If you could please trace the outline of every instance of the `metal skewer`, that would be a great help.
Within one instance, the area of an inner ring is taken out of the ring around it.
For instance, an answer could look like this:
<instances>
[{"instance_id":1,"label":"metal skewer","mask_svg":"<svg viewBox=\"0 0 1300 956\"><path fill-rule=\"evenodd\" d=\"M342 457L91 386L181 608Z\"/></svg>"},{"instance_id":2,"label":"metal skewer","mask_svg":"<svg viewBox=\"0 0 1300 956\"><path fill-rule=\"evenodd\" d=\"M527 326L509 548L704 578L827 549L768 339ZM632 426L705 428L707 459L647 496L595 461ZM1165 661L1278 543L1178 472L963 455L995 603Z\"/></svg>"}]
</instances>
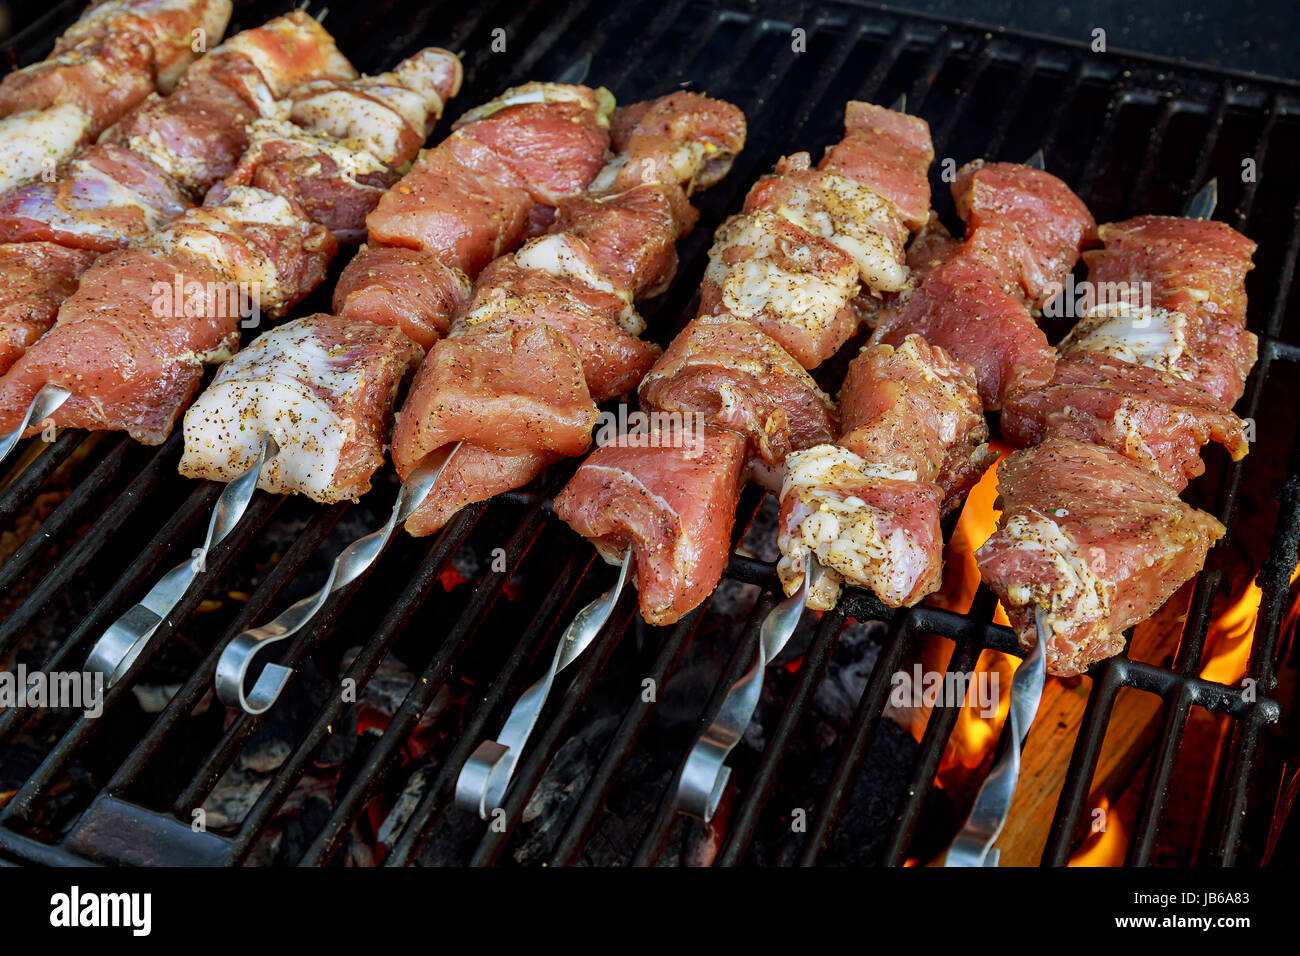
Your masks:
<instances>
[{"instance_id":1,"label":"metal skewer","mask_svg":"<svg viewBox=\"0 0 1300 956\"><path fill-rule=\"evenodd\" d=\"M1043 609L1039 605L1035 611L1036 640L1033 647L1013 676L1010 692L1010 704L1007 728L1011 736L1001 757L997 760L980 788L967 819L950 846L944 863L945 867L994 867L998 865L999 851L992 849L1008 816L1018 781L1021 750L1039 707L1046 678L1044 643L1049 631L1043 620Z\"/></svg>"},{"instance_id":2,"label":"metal skewer","mask_svg":"<svg viewBox=\"0 0 1300 956\"><path fill-rule=\"evenodd\" d=\"M713 818L732 771L724 762L741 739L753 716L761 696L764 671L784 647L797 628L815 575L820 570L816 558L810 554L805 569L804 579L797 591L785 599L768 614L761 627L756 657L749 669L728 692L715 719L694 744L682 771L677 794L677 809L708 822Z\"/></svg>"},{"instance_id":3,"label":"metal skewer","mask_svg":"<svg viewBox=\"0 0 1300 956\"><path fill-rule=\"evenodd\" d=\"M278 446L269 434L264 434L259 454L250 468L227 484L216 501L203 545L190 560L184 562L162 577L141 601L128 610L109 627L91 649L86 662L86 669L104 673L110 687L132 666L149 639L204 569L204 560L209 551L235 529L243 517L254 493L264 464L278 453Z\"/></svg>"},{"instance_id":4,"label":"metal skewer","mask_svg":"<svg viewBox=\"0 0 1300 956\"><path fill-rule=\"evenodd\" d=\"M29 406L21 422L16 428L0 437L0 461L4 460L22 438L23 434L33 422L40 424L71 397L71 392L58 386L46 384L39 390Z\"/></svg>"},{"instance_id":5,"label":"metal skewer","mask_svg":"<svg viewBox=\"0 0 1300 956\"><path fill-rule=\"evenodd\" d=\"M352 542L335 558L324 586L313 594L298 601L269 623L242 632L231 641L218 660L215 677L217 693L223 704L254 714L263 713L272 706L294 673L292 669L276 663L267 663L250 691L246 691L247 678L255 658L266 648L291 636L305 626L324 605L331 594L347 586L373 564L383 552L395 531L428 497L440 476L461 446L458 442L440 464L432 465L427 458L411 472L401 486L390 517L383 527Z\"/></svg>"},{"instance_id":6,"label":"metal skewer","mask_svg":"<svg viewBox=\"0 0 1300 956\"><path fill-rule=\"evenodd\" d=\"M457 780L454 801L463 808L475 811L485 821L502 805L518 761L539 718L547 697L559 672L583 654L609 620L630 575L633 563L633 552L630 544L624 553L618 578L614 586L578 612L560 639L549 670L545 676L526 690L513 707L497 740L483 740L466 762Z\"/></svg>"}]
</instances>

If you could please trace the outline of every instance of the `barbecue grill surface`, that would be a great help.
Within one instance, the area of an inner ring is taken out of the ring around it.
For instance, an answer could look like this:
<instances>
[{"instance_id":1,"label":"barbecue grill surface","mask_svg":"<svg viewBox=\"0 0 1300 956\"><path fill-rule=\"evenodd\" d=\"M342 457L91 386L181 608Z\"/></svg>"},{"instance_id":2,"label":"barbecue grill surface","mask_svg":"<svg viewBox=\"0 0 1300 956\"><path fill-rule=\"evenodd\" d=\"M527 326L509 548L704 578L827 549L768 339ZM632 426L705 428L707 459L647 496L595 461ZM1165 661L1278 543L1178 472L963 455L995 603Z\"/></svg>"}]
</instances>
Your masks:
<instances>
[{"instance_id":1,"label":"barbecue grill surface","mask_svg":"<svg viewBox=\"0 0 1300 956\"><path fill-rule=\"evenodd\" d=\"M561 681L495 828L449 806L457 772L478 741L498 729L511 702L536 677L566 620L613 576L548 510L572 464L519 493L464 511L435 539L400 537L375 568L291 641L283 661L300 673L269 715L229 717L209 697L215 663L228 638L318 588L340 543L383 522L397 483L389 469L362 503L326 508L258 493L241 526L207 558L207 570L122 682L109 691L99 720L64 711L15 710L0 715L0 857L45 863L245 863L307 773L344 765L330 801L307 802L279 863L338 863L356 825L401 821L386 837L387 863L519 861L521 833L548 804L536 793L550 762L582 727L593 755L552 827L546 862L667 863L692 822L673 812L674 781L695 730L710 721L727 689L747 666L758 624L778 593L771 563L736 556L723 595L672 629L640 624L629 594L596 644ZM892 103L899 95L933 127L935 206L952 223L944 159L1023 159L1038 149L1103 222L1142 212L1176 214L1199 185L1218 176L1220 217L1260 243L1250 282L1249 328L1261 335L1260 359L1240 411L1258 422L1253 454L1235 466L1216 448L1186 498L1218 515L1231 530L1196 583L1176 659L1151 664L1118 657L1092 669L1085 713L1042 862L1064 864L1087 826L1091 780L1116 696L1126 687L1162 696L1164 709L1127 862L1152 863L1184 726L1198 707L1228 714L1233 734L1198 859L1224 865L1258 858L1270 797L1250 793L1262 733L1280 712L1270 693L1297 545L1296 369L1300 318L1288 302L1300 239L1294 159L1300 146L1300 88L1107 53L844 3L772 4L759 16L748 3L446 3L330 3L326 24L358 68L375 73L426 44L463 51L467 80L435 138L461 113L518 81L555 78L590 56L589 84L608 86L622 104L688 86L736 102L748 115L750 142L725 182L700 197L701 224L682 245L682 265L671 291L645 308L651 338L666 343L691 315L712 232L783 152L820 151L840 135L845 100ZM47 670L77 670L101 631L199 543L219 486L179 478L180 430L161 448L144 448L119 435L67 432L51 444L28 442L28 467L0 489L0 530L27 536L0 568L0 658ZM782 698L760 752L739 753L717 863L753 863L758 835L790 824L773 796L797 742L811 731L813 705L849 620L874 621L875 666L848 724L837 735L789 860L826 863L839 833L861 824L853 797L873 747L885 746L890 677L928 633L955 643L950 670L970 671L983 648L1018 654L1011 631L990 623L996 599L981 587L969 616L928 607L893 613L864 592L850 590L835 611L807 620L800 667L776 683ZM868 862L899 865L952 835L923 828L936 771L958 712L936 709L873 836ZM1257 698L1197 677L1215 601L1262 567L1263 604L1249 667ZM270 725L295 748L235 818L195 830L194 813L226 774L241 771ZM395 658L416 675L399 706L369 733L358 734L358 708L336 690L349 677L363 692L377 668ZM718 663L673 725L641 693L647 678L666 695L682 661L707 640ZM11 64L39 59L84 3L64 0L3 46ZM628 816L622 778L646 760L664 768L646 812ZM285 3L237 3L230 34L288 9ZM160 714L145 714L139 701L170 684L182 686ZM752 487L742 499L738 537L762 502ZM328 310L331 283L297 312ZM832 361L817 376L833 390L844 363ZM636 826L613 839L608 827L627 818Z\"/></svg>"}]
</instances>

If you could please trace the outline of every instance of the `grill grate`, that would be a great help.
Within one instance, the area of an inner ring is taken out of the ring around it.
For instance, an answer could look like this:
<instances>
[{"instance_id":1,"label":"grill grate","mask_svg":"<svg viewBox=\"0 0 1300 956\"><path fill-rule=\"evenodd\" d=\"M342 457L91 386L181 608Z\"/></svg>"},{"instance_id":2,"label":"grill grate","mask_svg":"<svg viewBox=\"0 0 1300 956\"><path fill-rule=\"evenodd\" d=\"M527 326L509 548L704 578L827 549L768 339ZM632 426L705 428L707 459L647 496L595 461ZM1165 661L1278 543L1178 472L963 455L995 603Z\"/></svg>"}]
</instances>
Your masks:
<instances>
[{"instance_id":1,"label":"grill grate","mask_svg":"<svg viewBox=\"0 0 1300 956\"><path fill-rule=\"evenodd\" d=\"M1300 88L999 33L845 3L771 5L763 15L722 2L628 3L605 15L599 4L547 5L503 0L474 7L379 1L330 7L327 23L359 68L376 71L428 42L464 49L467 81L453 115L526 78L553 76L590 54L590 82L608 84L622 103L667 91L686 81L739 104L750 118L751 142L724 184L702 196L700 228L684 242L678 282L645 312L654 337L665 342L689 318L711 234L756 177L788 149L819 150L836 139L847 98L891 102L900 93L934 128L936 204L952 220L941 159L1022 158L1042 146L1048 167L1076 188L1101 222L1142 211L1173 212L1211 175L1220 179L1220 215L1261 243L1250 285L1250 325L1262 338L1246 408L1260 429L1254 453L1240 466L1211 451L1209 472L1188 494L1231 529L1196 582L1176 659L1161 665L1118 657L1097 666L1042 862L1065 864L1083 832L1090 788L1117 695L1125 688L1160 696L1164 711L1126 862L1151 864L1185 727L1195 707L1228 715L1233 737L1203 860L1233 865L1255 820L1249 791L1263 727L1279 717L1271 692L1300 534L1300 455L1292 378L1300 353L1299 315L1288 303L1300 240L1300 209L1292 164L1300 136ZM759 623L776 598L772 565L736 555L726 577L762 591L746 615L702 608L669 630L643 626L629 597L558 694L519 768L499 826L487 828L449 805L458 769L531 678L569 617L610 575L548 511L565 474L558 472L534 487L464 511L434 540L399 539L379 563L289 642L282 663L301 669L284 701L267 716L223 718L207 705L216 659L232 635L318 586L337 543L375 525L397 482L388 474L365 502L326 508L258 493L241 526L209 555L205 574L106 698L98 720L56 710L0 713L0 748L35 753L0 810L0 856L38 862L241 863L330 745L356 728L357 706L337 694L293 697L303 683L350 679L364 690L390 653L418 674L381 733L361 736L328 810L312 817L293 863L329 864L373 805L391 806L413 774L423 775L384 862L419 862L436 842L461 863L505 862L546 769L576 729L600 711L614 721L547 858L556 865L580 863L604 825L621 777L645 751L658 714L609 664L630 659L661 688L700 641L731 649L665 755L671 774L620 861L656 865L688 822L671 805L691 734L713 720L726 690L747 668ZM0 655L47 671L76 669L102 629L196 544L219 487L178 478L179 436L152 450L119 436L67 433L48 445L33 439L0 494L0 528L32 532L0 568ZM757 833L786 811L772 802L793 742L808 730L812 705L848 620L888 622L878 657L809 819L796 862L823 862L880 733L891 677L928 634L953 642L949 672L970 671L983 648L1018 654L1011 631L991 623L996 599L981 587L968 615L926 606L899 613L854 590L816 624L762 753L745 756L715 862L748 863ZM1258 701L1198 676L1212 612L1240 568L1261 568L1262 605L1248 671L1260 690ZM241 760L260 728L293 710L293 750L227 826L193 829L194 812ZM899 866L914 855L936 772L958 716L951 707L932 713L876 862ZM416 755L409 742L429 709L447 693L464 696L464 718ZM68 0L1 47L33 59L81 6ZM466 548L492 555L493 567L471 589L447 583ZM180 683L161 713L145 716L129 700L149 682ZM328 679L310 661L356 644L361 653ZM286 9L284 4L242 3L230 32ZM752 488L742 497L738 539L763 503ZM792 50L792 29L806 30L806 53ZM495 29L506 30L507 52L490 50ZM328 289L302 309L328 309ZM829 362L823 385L844 368ZM1243 180L1246 158L1258 175Z\"/></svg>"}]
</instances>

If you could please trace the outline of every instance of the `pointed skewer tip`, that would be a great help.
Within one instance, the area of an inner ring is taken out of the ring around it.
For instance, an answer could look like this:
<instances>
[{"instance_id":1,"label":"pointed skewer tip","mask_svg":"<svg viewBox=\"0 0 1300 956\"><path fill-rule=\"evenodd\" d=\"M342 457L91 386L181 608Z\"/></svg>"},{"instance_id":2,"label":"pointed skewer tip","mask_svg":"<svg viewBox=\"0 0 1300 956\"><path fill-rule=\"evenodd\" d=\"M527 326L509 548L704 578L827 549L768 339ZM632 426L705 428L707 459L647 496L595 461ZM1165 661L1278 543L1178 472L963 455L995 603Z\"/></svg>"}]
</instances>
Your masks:
<instances>
[{"instance_id":1,"label":"pointed skewer tip","mask_svg":"<svg viewBox=\"0 0 1300 956\"><path fill-rule=\"evenodd\" d=\"M905 113L907 112L907 95L905 92L900 94L894 102L889 108L894 112Z\"/></svg>"},{"instance_id":2,"label":"pointed skewer tip","mask_svg":"<svg viewBox=\"0 0 1300 956\"><path fill-rule=\"evenodd\" d=\"M1024 165L1028 167L1041 170L1045 170L1045 158L1042 149L1038 149L1029 158L1025 160Z\"/></svg>"},{"instance_id":3,"label":"pointed skewer tip","mask_svg":"<svg viewBox=\"0 0 1300 956\"><path fill-rule=\"evenodd\" d=\"M1186 207L1186 218L1201 220L1207 220L1213 216L1217 203L1217 178L1212 178L1196 193L1188 201Z\"/></svg>"},{"instance_id":4,"label":"pointed skewer tip","mask_svg":"<svg viewBox=\"0 0 1300 956\"><path fill-rule=\"evenodd\" d=\"M557 82L566 85L580 85L587 79L592 63L592 54L588 52L568 66L558 78Z\"/></svg>"}]
</instances>

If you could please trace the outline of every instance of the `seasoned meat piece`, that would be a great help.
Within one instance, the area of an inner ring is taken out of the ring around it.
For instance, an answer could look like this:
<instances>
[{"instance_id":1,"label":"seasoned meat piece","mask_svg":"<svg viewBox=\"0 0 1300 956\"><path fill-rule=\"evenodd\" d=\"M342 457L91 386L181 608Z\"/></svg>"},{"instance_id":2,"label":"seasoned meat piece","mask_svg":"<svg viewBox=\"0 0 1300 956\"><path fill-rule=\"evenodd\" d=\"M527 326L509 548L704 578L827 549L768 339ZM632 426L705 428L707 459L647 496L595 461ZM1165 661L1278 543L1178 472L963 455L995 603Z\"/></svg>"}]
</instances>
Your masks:
<instances>
[{"instance_id":1,"label":"seasoned meat piece","mask_svg":"<svg viewBox=\"0 0 1300 956\"><path fill-rule=\"evenodd\" d=\"M0 294L0 374L7 370L25 350L52 326L62 301L75 290L82 274L99 255L92 251L66 248L53 243L33 242L0 245L0 270L4 277L3 290Z\"/></svg>"},{"instance_id":2,"label":"seasoned meat piece","mask_svg":"<svg viewBox=\"0 0 1300 956\"><path fill-rule=\"evenodd\" d=\"M700 414L711 424L737 431L749 439L751 452L770 465L779 466L791 451L834 440L838 428L835 406L801 365L760 329L747 322L725 316L701 315L686 327L641 382L638 392L642 408L653 411Z\"/></svg>"},{"instance_id":3,"label":"seasoned meat piece","mask_svg":"<svg viewBox=\"0 0 1300 956\"><path fill-rule=\"evenodd\" d=\"M381 245L362 247L344 269L335 287L333 306L338 315L361 317L377 324L398 327L409 338L427 350L449 330L452 316L461 310L473 292L473 284L462 270L444 264L436 253Z\"/></svg>"},{"instance_id":4,"label":"seasoned meat piece","mask_svg":"<svg viewBox=\"0 0 1300 956\"><path fill-rule=\"evenodd\" d=\"M1104 248L1085 254L1090 280L1095 283L1151 284L1154 292L1153 306L1173 312L1182 312L1190 318L1211 317L1244 326L1246 310L1245 275L1254 267L1251 259L1257 244L1225 224L1217 221L1158 216L1140 216L1133 219L1101 226L1097 232Z\"/></svg>"},{"instance_id":5,"label":"seasoned meat piece","mask_svg":"<svg viewBox=\"0 0 1300 956\"><path fill-rule=\"evenodd\" d=\"M1037 447L1009 455L998 467L1001 514L998 531L975 553L983 579L999 595L1024 648L1036 641L1035 607L1043 608L1048 629L1047 670L1055 676L1072 676L1124 648L1124 630L1152 615L1183 584L1203 567L1208 549L1226 530L1215 518L1184 503L1165 479L1109 448L1064 438L1049 438Z\"/></svg>"},{"instance_id":6,"label":"seasoned meat piece","mask_svg":"<svg viewBox=\"0 0 1300 956\"><path fill-rule=\"evenodd\" d=\"M1014 397L1002 410L1001 427L1004 438L1021 447L1039 443L1049 437L1071 438L1105 446L1156 472L1178 492L1206 469L1199 449L1212 440L1225 446L1236 461L1248 454L1244 423L1209 392L1163 370L1129 363L1100 352L1081 352L1056 364L1055 376L1049 385Z\"/></svg>"},{"instance_id":7,"label":"seasoned meat piece","mask_svg":"<svg viewBox=\"0 0 1300 956\"><path fill-rule=\"evenodd\" d=\"M653 625L668 625L680 619L714 590L725 568L745 457L745 438L733 431L706 426L696 441L649 445L638 435L596 449L554 502L556 514L576 531L593 542L607 560L618 562L630 542L633 548L636 580L643 617Z\"/></svg>"},{"instance_id":8,"label":"seasoned meat piece","mask_svg":"<svg viewBox=\"0 0 1300 956\"><path fill-rule=\"evenodd\" d=\"M8 74L0 82L0 117L59 107L73 108L85 118L85 138L94 138L156 89L167 94L195 58L194 38L201 33L206 42L215 43L224 31L231 13L231 0L108 0L93 4L58 40L48 58Z\"/></svg>"},{"instance_id":9,"label":"seasoned meat piece","mask_svg":"<svg viewBox=\"0 0 1300 956\"><path fill-rule=\"evenodd\" d=\"M909 297L881 313L870 343L899 345L913 332L974 369L983 406L990 411L1000 409L1009 396L1045 385L1051 378L1055 357L1046 337L1020 300L1003 289L996 275L984 263L965 255L955 257L932 269Z\"/></svg>"},{"instance_id":10,"label":"seasoned meat piece","mask_svg":"<svg viewBox=\"0 0 1300 956\"><path fill-rule=\"evenodd\" d=\"M57 426L125 431L146 444L161 443L198 387L203 363L227 359L239 341L239 320L245 316L245 298L256 297L267 314L282 314L320 282L337 247L327 229L309 221L296 203L242 186L225 204L192 208L140 245L102 256L83 274L77 291L62 304L55 327L38 340L0 379L0 429L13 429L38 390L48 382L70 390L73 396L51 416Z\"/></svg>"},{"instance_id":11,"label":"seasoned meat piece","mask_svg":"<svg viewBox=\"0 0 1300 956\"><path fill-rule=\"evenodd\" d=\"M422 351L398 332L369 323L316 314L267 331L229 361L184 415L185 451L178 470L188 477L228 482L248 471L260 452L262 434L270 432L279 450L263 464L257 486L271 493L301 493L326 504L357 497L370 489L370 477L385 462L383 453L397 390L405 374L418 363Z\"/></svg>"},{"instance_id":12,"label":"seasoned meat piece","mask_svg":"<svg viewBox=\"0 0 1300 956\"><path fill-rule=\"evenodd\" d=\"M897 349L887 345L866 346L851 363L839 396L842 431L837 443L870 462L916 472L919 481L934 482L943 490L943 512L953 509L994 460L987 444L989 433L977 393L973 370L917 335L909 335Z\"/></svg>"},{"instance_id":13,"label":"seasoned meat piece","mask_svg":"<svg viewBox=\"0 0 1300 956\"><path fill-rule=\"evenodd\" d=\"M433 491L406 524L413 534L431 533L463 505L485 499L531 479L547 462L585 452L586 442L552 442L546 427L528 433L501 418L482 427L507 431L519 441L492 441L467 422L439 431L438 441L405 442L404 436L441 408L443 390L454 396L456 386L433 380L443 345L471 353L475 342L504 335L532 339L539 333L564 341L579 365L590 420L587 431L596 423L594 402L630 390L658 356L658 348L637 339L644 326L632 303L652 288L661 288L675 267L674 241L695 221L683 190L710 175L702 166L717 162L717 151L684 148L678 137L715 143L723 119L729 116L743 138L743 116L732 105L674 93L640 112L645 121L629 125L623 145L630 152L611 161L608 179L620 185L617 193L602 193L560 219L549 234L530 242L485 270L465 311L459 315L448 338L434 347L419 373L399 423L393 455L405 474L421 459L453 441L466 441ZM559 408L551 375L539 376L531 392L522 367L517 400L521 408ZM635 155L646 171L626 183L627 155ZM646 182L644 177L664 170L675 178L665 183ZM670 152L673 162L657 162L655 150ZM583 236L601 236L593 248ZM644 267L630 272L628 261Z\"/></svg>"},{"instance_id":14,"label":"seasoned meat piece","mask_svg":"<svg viewBox=\"0 0 1300 956\"><path fill-rule=\"evenodd\" d=\"M1057 292L1078 260L1082 248L1097 238L1096 222L1082 201L1058 178L1042 170L1015 163L986 163L978 160L959 170L952 189L957 209L968 228L962 252L985 263L1004 283L1006 288L1038 307Z\"/></svg>"},{"instance_id":15,"label":"seasoned meat piece","mask_svg":"<svg viewBox=\"0 0 1300 956\"><path fill-rule=\"evenodd\" d=\"M889 606L912 605L938 587L942 574L941 515L954 507L995 458L987 446L988 435L972 370L913 334L897 349L887 345L866 346L852 362L839 398L843 432L835 444L822 444L787 457L777 543L783 555L777 569L787 593L794 593L802 582L809 554L815 554L828 573L815 578L808 605L823 610L833 606L842 580L869 588Z\"/></svg>"}]
</instances>

